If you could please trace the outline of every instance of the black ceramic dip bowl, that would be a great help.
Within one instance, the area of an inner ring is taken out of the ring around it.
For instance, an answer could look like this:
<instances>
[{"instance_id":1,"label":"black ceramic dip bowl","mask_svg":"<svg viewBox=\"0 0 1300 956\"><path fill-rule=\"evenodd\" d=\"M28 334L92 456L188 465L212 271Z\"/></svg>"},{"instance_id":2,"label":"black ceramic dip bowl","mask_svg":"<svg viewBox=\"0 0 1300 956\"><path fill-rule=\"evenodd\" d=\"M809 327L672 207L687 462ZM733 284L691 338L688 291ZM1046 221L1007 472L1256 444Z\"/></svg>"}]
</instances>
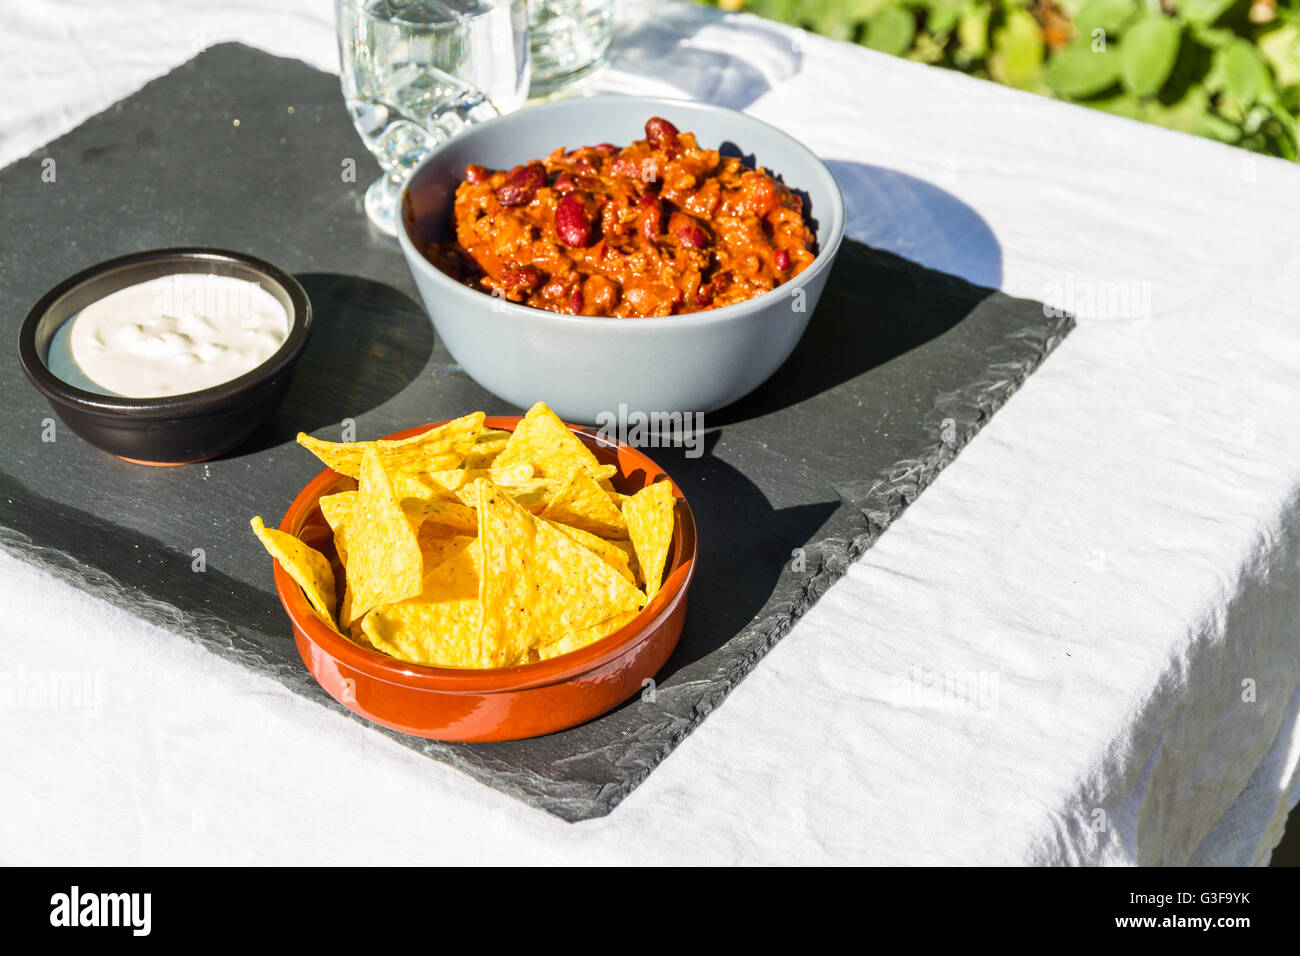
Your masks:
<instances>
[{"instance_id":1,"label":"black ceramic dip bowl","mask_svg":"<svg viewBox=\"0 0 1300 956\"><path fill-rule=\"evenodd\" d=\"M59 417L77 434L95 446L130 461L154 465L180 465L208 459L234 448L272 415L286 393L311 329L310 301L300 284L290 275L265 261L243 254L216 249L182 248L145 251L110 260L71 276L49 291L30 311L21 328L19 346L21 365L34 386L50 401ZM288 333L277 351L259 365L236 378L202 390L154 398L127 398L83 389L54 374L50 367L50 346L58 329L85 307L124 288L181 272L237 278L255 283L280 303L288 318Z\"/></svg>"}]
</instances>

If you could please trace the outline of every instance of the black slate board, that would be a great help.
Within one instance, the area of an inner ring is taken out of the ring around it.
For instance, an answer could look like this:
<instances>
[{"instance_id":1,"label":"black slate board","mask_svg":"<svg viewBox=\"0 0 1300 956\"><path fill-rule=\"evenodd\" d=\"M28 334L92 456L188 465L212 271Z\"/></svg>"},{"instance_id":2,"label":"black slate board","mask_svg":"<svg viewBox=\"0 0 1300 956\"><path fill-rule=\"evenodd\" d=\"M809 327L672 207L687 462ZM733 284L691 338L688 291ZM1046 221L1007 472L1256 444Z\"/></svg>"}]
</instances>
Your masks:
<instances>
[{"instance_id":1,"label":"black slate board","mask_svg":"<svg viewBox=\"0 0 1300 956\"><path fill-rule=\"evenodd\" d=\"M274 522L320 465L291 441L299 428L337 439L340 420L354 418L361 439L476 409L498 414L516 411L475 385L436 341L395 243L372 231L362 211L362 190L378 171L350 126L334 76L232 43L210 49L0 174L0 332L4 337L0 386L0 546L157 624L336 710L301 665L273 588L270 562L247 528L253 513ZM604 815L646 777L947 463L1071 328L1070 318L1046 316L1040 304L1007 296L846 241L820 306L798 351L772 381L741 403L706 418L706 454L694 459L673 448L652 451L688 495L700 525L701 557L682 643L659 677L654 701L638 699L582 727L538 740L486 745L449 745L392 734L405 744L567 821ZM60 427L53 443L41 440L50 409L19 370L16 343L20 321L36 299L60 279L97 261L145 248L181 245L225 246L266 258L298 276L312 298L318 325L289 396L273 421L236 452L206 464L167 469L134 467L99 452ZM201 547L207 571L192 571L192 552ZM340 175L349 158L358 164L355 183Z\"/></svg>"}]
</instances>

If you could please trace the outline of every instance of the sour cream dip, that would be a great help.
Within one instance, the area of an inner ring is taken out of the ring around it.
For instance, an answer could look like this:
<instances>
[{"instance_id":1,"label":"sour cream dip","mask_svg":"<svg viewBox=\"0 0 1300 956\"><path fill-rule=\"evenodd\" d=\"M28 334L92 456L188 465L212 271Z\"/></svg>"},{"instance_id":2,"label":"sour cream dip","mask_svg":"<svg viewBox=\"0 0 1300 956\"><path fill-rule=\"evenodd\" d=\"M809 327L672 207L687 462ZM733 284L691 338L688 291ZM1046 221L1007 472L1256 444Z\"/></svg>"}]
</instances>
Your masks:
<instances>
[{"instance_id":1,"label":"sour cream dip","mask_svg":"<svg viewBox=\"0 0 1300 956\"><path fill-rule=\"evenodd\" d=\"M201 273L176 273L126 287L90 304L69 318L51 340L49 365L52 372L75 385L128 398L155 398L199 391L233 380L265 362L282 346L289 332L289 314L275 297L253 281Z\"/></svg>"}]
</instances>

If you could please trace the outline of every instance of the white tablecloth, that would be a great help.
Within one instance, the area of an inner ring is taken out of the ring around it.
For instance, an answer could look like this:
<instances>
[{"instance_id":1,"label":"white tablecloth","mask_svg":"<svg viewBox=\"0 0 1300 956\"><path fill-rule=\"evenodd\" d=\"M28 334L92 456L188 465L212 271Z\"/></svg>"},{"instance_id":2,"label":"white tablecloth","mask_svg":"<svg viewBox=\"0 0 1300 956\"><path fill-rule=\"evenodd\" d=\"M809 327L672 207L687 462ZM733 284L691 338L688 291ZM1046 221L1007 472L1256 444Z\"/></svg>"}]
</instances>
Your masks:
<instances>
[{"instance_id":1,"label":"white tablecloth","mask_svg":"<svg viewBox=\"0 0 1300 956\"><path fill-rule=\"evenodd\" d=\"M1001 863L1256 863L1266 861L1300 792L1300 522L1299 167L796 32L756 19L657 0L621 8L619 58L601 86L693 96L743 108L784 127L832 163L849 200L849 235L974 280L1080 312L1080 326L958 458L709 718L609 817L572 826L528 808L315 704L0 555L0 690L73 679L85 694L79 706L48 707L30 695L0 696L0 862L378 862L489 861ZM232 38L336 71L331 5L320 0L161 0L123 4L29 0L0 10L0 163L19 158L212 43Z\"/></svg>"}]
</instances>

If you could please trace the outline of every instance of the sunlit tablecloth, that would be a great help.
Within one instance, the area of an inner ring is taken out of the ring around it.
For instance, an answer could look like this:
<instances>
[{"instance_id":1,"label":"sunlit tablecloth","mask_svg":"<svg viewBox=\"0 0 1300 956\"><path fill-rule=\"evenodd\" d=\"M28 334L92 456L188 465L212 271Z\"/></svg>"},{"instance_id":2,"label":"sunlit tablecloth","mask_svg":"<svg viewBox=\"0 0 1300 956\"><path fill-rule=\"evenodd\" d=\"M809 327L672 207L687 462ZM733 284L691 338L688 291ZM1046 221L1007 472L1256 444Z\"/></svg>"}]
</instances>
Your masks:
<instances>
[{"instance_id":1,"label":"sunlit tablecloth","mask_svg":"<svg viewBox=\"0 0 1300 956\"><path fill-rule=\"evenodd\" d=\"M1300 791L1300 520L1300 167L803 34L757 19L657 0L621 7L617 58L601 87L696 97L747 110L787 129L830 162L848 197L850 235L979 282L1079 312L1080 326L958 458L716 711L611 816L573 826L527 808L346 719L0 555L0 862L855 861L882 863L1265 862ZM234 39L336 71L331 5L317 0L175 0L118 4L33 0L0 8L0 163L24 155L216 41ZM89 693L78 707L53 708L11 690L80 674Z\"/></svg>"}]
</instances>

